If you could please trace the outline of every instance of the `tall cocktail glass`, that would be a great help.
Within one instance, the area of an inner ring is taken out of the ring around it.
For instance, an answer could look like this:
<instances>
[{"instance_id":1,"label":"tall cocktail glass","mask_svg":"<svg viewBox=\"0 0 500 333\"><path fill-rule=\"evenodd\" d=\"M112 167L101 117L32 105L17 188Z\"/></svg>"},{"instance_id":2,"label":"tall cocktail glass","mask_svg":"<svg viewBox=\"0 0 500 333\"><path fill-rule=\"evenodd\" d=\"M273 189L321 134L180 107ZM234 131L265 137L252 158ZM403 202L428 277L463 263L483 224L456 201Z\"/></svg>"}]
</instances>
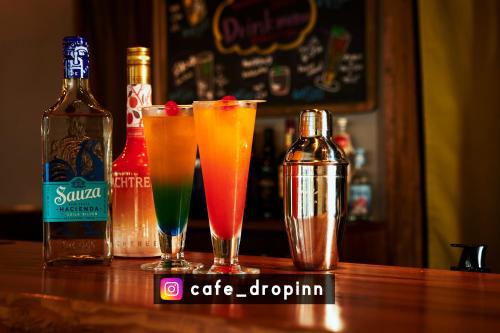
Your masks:
<instances>
[{"instance_id":1,"label":"tall cocktail glass","mask_svg":"<svg viewBox=\"0 0 500 333\"><path fill-rule=\"evenodd\" d=\"M257 101L239 101L227 99L219 101L195 101L193 105L195 122L195 128L199 151L208 212L214 256L214 262L209 270L198 269L193 273L217 273L240 274L248 273L257 274L260 270L240 266L238 262L238 254L245 203L248 174L255 121Z\"/></svg>"},{"instance_id":2,"label":"tall cocktail glass","mask_svg":"<svg viewBox=\"0 0 500 333\"><path fill-rule=\"evenodd\" d=\"M144 264L140 267L145 270L187 272L202 265L191 263L184 259L184 249L189 211L196 154L196 144L194 128L194 119L191 105L178 105L170 102L165 106L153 106L143 108L143 117L147 149L149 157L150 170L156 214L158 223L159 241L162 254L160 261Z\"/></svg>"}]
</instances>

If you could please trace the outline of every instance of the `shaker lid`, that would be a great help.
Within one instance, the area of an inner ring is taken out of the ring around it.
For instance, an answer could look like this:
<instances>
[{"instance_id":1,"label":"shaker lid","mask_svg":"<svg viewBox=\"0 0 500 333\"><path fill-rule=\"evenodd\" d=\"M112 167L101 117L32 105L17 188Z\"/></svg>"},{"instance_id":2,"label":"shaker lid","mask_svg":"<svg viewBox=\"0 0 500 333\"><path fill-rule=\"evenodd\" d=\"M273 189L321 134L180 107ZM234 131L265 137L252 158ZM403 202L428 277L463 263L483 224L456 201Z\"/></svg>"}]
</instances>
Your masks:
<instances>
[{"instance_id":1,"label":"shaker lid","mask_svg":"<svg viewBox=\"0 0 500 333\"><path fill-rule=\"evenodd\" d=\"M326 110L310 109L306 109L301 112L300 117L300 136L305 137L310 137L321 136L330 137L332 129L332 118L330 112Z\"/></svg>"},{"instance_id":2,"label":"shaker lid","mask_svg":"<svg viewBox=\"0 0 500 333\"><path fill-rule=\"evenodd\" d=\"M286 154L284 163L312 163L321 162L331 164L349 164L343 151L331 140L332 130L332 117L330 112L326 110L310 109L302 111L300 115L300 134L299 138L290 148Z\"/></svg>"}]
</instances>

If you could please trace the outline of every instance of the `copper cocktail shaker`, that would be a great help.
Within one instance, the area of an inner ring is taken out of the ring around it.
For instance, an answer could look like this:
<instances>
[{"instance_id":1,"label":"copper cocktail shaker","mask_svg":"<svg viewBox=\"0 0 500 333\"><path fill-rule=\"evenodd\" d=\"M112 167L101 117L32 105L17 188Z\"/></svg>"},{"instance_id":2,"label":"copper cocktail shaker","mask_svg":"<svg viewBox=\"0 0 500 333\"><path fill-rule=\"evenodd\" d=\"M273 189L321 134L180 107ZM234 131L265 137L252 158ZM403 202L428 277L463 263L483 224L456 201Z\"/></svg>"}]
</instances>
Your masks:
<instances>
[{"instance_id":1,"label":"copper cocktail shaker","mask_svg":"<svg viewBox=\"0 0 500 333\"><path fill-rule=\"evenodd\" d=\"M332 118L331 113L325 110L310 109L302 111L300 117L300 137L291 147L288 151L283 162L284 170L284 211L286 227L293 261L297 268L305 270L329 270L335 268L338 260L344 225L347 217L347 195L346 191L348 162L342 150L331 140Z\"/></svg>"}]
</instances>

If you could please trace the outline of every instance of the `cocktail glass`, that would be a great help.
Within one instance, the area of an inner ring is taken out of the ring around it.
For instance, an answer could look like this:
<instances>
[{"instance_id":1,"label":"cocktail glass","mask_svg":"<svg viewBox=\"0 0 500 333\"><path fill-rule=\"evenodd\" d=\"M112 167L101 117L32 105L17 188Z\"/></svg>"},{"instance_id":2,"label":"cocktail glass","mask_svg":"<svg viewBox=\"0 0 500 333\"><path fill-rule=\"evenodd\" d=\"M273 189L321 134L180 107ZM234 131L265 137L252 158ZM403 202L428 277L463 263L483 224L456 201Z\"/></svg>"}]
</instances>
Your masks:
<instances>
[{"instance_id":1,"label":"cocktail glass","mask_svg":"<svg viewBox=\"0 0 500 333\"><path fill-rule=\"evenodd\" d=\"M194 128L194 119L191 105L177 105L171 101L165 106L154 106L142 108L146 142L149 158L155 208L158 224L160 248L162 253L160 261L144 264L140 267L145 270L183 272L188 272L195 268L200 268L201 264L188 262L184 258L184 249L189 211L196 154L196 144Z\"/></svg>"},{"instance_id":2,"label":"cocktail glass","mask_svg":"<svg viewBox=\"0 0 500 333\"><path fill-rule=\"evenodd\" d=\"M195 122L195 129L199 150L209 219L214 257L213 265L208 270L198 269L192 273L259 274L259 269L243 267L238 263L238 254L245 203L247 182L255 121L257 103L262 101L249 100L245 101L238 101L231 99L224 99L220 101L195 101L193 105Z\"/></svg>"}]
</instances>

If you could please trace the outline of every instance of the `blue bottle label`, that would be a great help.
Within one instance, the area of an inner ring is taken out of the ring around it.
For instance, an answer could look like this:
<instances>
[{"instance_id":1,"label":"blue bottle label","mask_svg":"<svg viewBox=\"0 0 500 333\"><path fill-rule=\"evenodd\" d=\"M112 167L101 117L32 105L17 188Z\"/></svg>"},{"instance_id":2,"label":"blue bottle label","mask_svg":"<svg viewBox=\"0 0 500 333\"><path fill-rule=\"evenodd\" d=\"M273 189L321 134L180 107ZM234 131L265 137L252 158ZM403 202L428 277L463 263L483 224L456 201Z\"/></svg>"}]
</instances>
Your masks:
<instances>
[{"instance_id":1,"label":"blue bottle label","mask_svg":"<svg viewBox=\"0 0 500 333\"><path fill-rule=\"evenodd\" d=\"M44 182L42 190L43 194L43 218L44 222L76 222L99 221L108 221L108 184L104 181L87 181L81 177L76 177L67 182Z\"/></svg>"},{"instance_id":2,"label":"blue bottle label","mask_svg":"<svg viewBox=\"0 0 500 333\"><path fill-rule=\"evenodd\" d=\"M88 44L85 38L77 36L72 37L65 37L63 41L64 65L64 78L79 78L88 79L89 75L89 61Z\"/></svg>"},{"instance_id":3,"label":"blue bottle label","mask_svg":"<svg viewBox=\"0 0 500 333\"><path fill-rule=\"evenodd\" d=\"M370 185L364 184L351 184L350 189L350 209L351 215L358 216L363 216L368 215L371 209L372 194L372 190Z\"/></svg>"}]
</instances>

